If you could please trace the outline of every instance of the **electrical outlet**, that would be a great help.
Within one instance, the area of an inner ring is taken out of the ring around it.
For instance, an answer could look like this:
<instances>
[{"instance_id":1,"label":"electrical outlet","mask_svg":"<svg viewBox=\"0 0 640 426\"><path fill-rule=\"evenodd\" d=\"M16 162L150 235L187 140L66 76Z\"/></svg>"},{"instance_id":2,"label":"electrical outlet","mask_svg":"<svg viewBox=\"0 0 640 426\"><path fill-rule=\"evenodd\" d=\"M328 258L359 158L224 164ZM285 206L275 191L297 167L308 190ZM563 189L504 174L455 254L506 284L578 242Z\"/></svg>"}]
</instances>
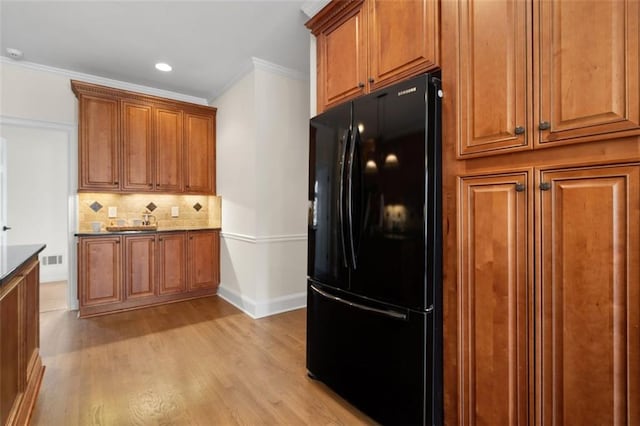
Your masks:
<instances>
[{"instance_id":1,"label":"electrical outlet","mask_svg":"<svg viewBox=\"0 0 640 426\"><path fill-rule=\"evenodd\" d=\"M117 216L117 207L108 207L108 217L111 218L116 218Z\"/></svg>"},{"instance_id":2,"label":"electrical outlet","mask_svg":"<svg viewBox=\"0 0 640 426\"><path fill-rule=\"evenodd\" d=\"M171 216L174 217L179 217L179 208L178 206L174 206L172 207L171 208Z\"/></svg>"}]
</instances>

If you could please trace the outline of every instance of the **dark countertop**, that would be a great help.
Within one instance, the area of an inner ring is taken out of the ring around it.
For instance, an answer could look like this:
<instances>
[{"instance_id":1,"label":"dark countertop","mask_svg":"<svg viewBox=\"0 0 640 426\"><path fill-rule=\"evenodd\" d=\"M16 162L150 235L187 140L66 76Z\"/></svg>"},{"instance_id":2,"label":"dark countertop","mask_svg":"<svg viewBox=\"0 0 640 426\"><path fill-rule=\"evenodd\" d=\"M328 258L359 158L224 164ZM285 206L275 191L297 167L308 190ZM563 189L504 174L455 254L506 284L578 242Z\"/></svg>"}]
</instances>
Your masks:
<instances>
[{"instance_id":1,"label":"dark countertop","mask_svg":"<svg viewBox=\"0 0 640 426\"><path fill-rule=\"evenodd\" d=\"M38 255L47 246L44 244L36 244L32 245L0 246L0 287L6 283L14 274L21 267L29 260L33 257Z\"/></svg>"},{"instance_id":2,"label":"dark countertop","mask_svg":"<svg viewBox=\"0 0 640 426\"><path fill-rule=\"evenodd\" d=\"M118 231L84 232L80 232L73 234L77 237L98 237L103 236L126 235L151 234L161 233L176 232L192 231L213 230L221 230L221 227L185 227L183 228L162 228L151 230L127 231Z\"/></svg>"}]
</instances>

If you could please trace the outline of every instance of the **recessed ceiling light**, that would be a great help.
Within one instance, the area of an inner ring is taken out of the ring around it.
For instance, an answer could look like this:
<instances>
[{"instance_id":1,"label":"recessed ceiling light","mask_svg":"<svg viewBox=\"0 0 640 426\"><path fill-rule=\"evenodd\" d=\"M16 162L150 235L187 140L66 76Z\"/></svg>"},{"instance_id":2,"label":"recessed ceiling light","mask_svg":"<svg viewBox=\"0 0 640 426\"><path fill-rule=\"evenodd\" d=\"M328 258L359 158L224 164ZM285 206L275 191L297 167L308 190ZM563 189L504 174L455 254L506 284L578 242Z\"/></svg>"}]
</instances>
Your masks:
<instances>
[{"instance_id":1,"label":"recessed ceiling light","mask_svg":"<svg viewBox=\"0 0 640 426\"><path fill-rule=\"evenodd\" d=\"M168 72L172 70L172 68L169 64L161 62L156 64L155 63L155 68L161 71Z\"/></svg>"}]
</instances>

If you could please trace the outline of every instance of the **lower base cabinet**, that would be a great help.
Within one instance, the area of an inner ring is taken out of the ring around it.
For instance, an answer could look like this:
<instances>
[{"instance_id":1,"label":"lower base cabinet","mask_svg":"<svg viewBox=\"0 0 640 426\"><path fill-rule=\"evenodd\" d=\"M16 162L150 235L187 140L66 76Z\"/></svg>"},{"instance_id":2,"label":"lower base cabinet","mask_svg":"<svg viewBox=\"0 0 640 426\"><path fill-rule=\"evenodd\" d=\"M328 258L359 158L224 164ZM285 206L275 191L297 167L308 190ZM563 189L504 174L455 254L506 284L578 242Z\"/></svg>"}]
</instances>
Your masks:
<instances>
[{"instance_id":1,"label":"lower base cabinet","mask_svg":"<svg viewBox=\"0 0 640 426\"><path fill-rule=\"evenodd\" d=\"M44 371L39 351L39 262L35 259L16 272L15 277L0 288L0 425L24 425L28 423L37 396Z\"/></svg>"},{"instance_id":2,"label":"lower base cabinet","mask_svg":"<svg viewBox=\"0 0 640 426\"><path fill-rule=\"evenodd\" d=\"M162 232L150 234L126 235L83 236L78 238L78 264L80 317L87 317L216 294L219 283L219 230L200 230L194 231Z\"/></svg>"},{"instance_id":3,"label":"lower base cabinet","mask_svg":"<svg viewBox=\"0 0 640 426\"><path fill-rule=\"evenodd\" d=\"M459 392L460 424L628 425L640 423L640 164L634 163L570 168L531 168L504 173L460 177L458 181L459 277L458 283L460 376L461 387Z\"/></svg>"}]
</instances>

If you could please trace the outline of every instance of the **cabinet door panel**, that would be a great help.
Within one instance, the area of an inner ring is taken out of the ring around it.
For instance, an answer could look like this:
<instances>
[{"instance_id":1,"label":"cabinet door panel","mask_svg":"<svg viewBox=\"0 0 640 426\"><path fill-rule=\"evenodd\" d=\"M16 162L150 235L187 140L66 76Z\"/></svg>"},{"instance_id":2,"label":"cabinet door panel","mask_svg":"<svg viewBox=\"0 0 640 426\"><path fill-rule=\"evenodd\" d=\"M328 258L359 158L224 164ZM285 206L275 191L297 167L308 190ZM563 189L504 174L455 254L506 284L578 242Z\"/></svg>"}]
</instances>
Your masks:
<instances>
[{"instance_id":1,"label":"cabinet door panel","mask_svg":"<svg viewBox=\"0 0 640 426\"><path fill-rule=\"evenodd\" d=\"M121 302L123 298L121 286L122 279L121 250L120 237L99 237L95 238L82 238L80 244L79 268L80 291L81 306L91 306L109 303Z\"/></svg>"},{"instance_id":2,"label":"cabinet door panel","mask_svg":"<svg viewBox=\"0 0 640 426\"><path fill-rule=\"evenodd\" d=\"M159 236L160 251L159 252L159 295L181 293L186 290L186 258L187 250L185 233L177 233L173 234L168 234Z\"/></svg>"},{"instance_id":3,"label":"cabinet door panel","mask_svg":"<svg viewBox=\"0 0 640 426\"><path fill-rule=\"evenodd\" d=\"M367 80L367 53L366 12L361 3L335 24L317 35L318 75L318 112L349 99L364 93L365 84Z\"/></svg>"},{"instance_id":4,"label":"cabinet door panel","mask_svg":"<svg viewBox=\"0 0 640 426\"><path fill-rule=\"evenodd\" d=\"M527 137L529 122L527 106L530 101L530 65L527 59L530 54L529 43L530 31L529 18L531 5L527 2L516 0L501 0L486 2L474 0L466 0L459 3L459 23L460 29L459 50L460 128L458 155L462 156L480 153L497 154L512 150L531 149L531 138Z\"/></svg>"},{"instance_id":5,"label":"cabinet door panel","mask_svg":"<svg viewBox=\"0 0 640 426\"><path fill-rule=\"evenodd\" d=\"M459 282L458 286L459 322L460 379L461 387L459 405L463 407L461 424L511 425L528 423L529 409L529 391L528 372L531 348L529 308L531 301L530 259L532 228L531 218L532 210L528 172L513 174L462 178L459 182L459 201L458 220L460 233L459 246ZM517 192L516 184L522 184L527 190Z\"/></svg>"},{"instance_id":6,"label":"cabinet door panel","mask_svg":"<svg viewBox=\"0 0 640 426\"><path fill-rule=\"evenodd\" d=\"M123 178L122 187L126 190L148 191L153 189L154 172L153 165L152 114L152 106L128 101L123 101L121 105L123 133Z\"/></svg>"},{"instance_id":7,"label":"cabinet door panel","mask_svg":"<svg viewBox=\"0 0 640 426\"><path fill-rule=\"evenodd\" d=\"M23 294L23 278L19 277L5 284L0 299L0 323L2 327L0 331L0 359L1 363L0 368L0 425L8 424L9 419L15 419L16 412L24 386L25 381L24 372L26 368L23 364L21 349L22 342L24 338L21 328L23 314L21 310Z\"/></svg>"},{"instance_id":8,"label":"cabinet door panel","mask_svg":"<svg viewBox=\"0 0 640 426\"><path fill-rule=\"evenodd\" d=\"M215 135L214 120L213 116L185 113L185 145L186 167L186 177L185 188L187 192L206 193L214 193L215 159Z\"/></svg>"},{"instance_id":9,"label":"cabinet door panel","mask_svg":"<svg viewBox=\"0 0 640 426\"><path fill-rule=\"evenodd\" d=\"M203 288L215 288L219 283L219 233L216 231L200 231L189 233L189 281L189 291Z\"/></svg>"},{"instance_id":10,"label":"cabinet door panel","mask_svg":"<svg viewBox=\"0 0 640 426\"><path fill-rule=\"evenodd\" d=\"M124 238L125 246L125 257L126 261L125 270L125 292L127 299L152 296L155 295L156 243L156 236L140 236L130 237L128 236Z\"/></svg>"},{"instance_id":11,"label":"cabinet door panel","mask_svg":"<svg viewBox=\"0 0 640 426\"><path fill-rule=\"evenodd\" d=\"M155 124L156 152L156 189L161 191L178 192L182 191L183 181L183 115L181 111L164 108L155 108Z\"/></svg>"},{"instance_id":12,"label":"cabinet door panel","mask_svg":"<svg viewBox=\"0 0 640 426\"><path fill-rule=\"evenodd\" d=\"M540 220L541 252L539 256L540 283L537 296L540 326L538 335L542 412L537 414L542 423L550 425L573 424L594 424L619 425L640 423L640 271L640 165L585 168L561 171L542 171L540 180L551 185L551 190L541 191Z\"/></svg>"},{"instance_id":13,"label":"cabinet door panel","mask_svg":"<svg viewBox=\"0 0 640 426\"><path fill-rule=\"evenodd\" d=\"M80 111L79 159L80 163L79 184L79 190L119 190L119 130L118 101L115 99L86 96L81 96L79 105Z\"/></svg>"},{"instance_id":14,"label":"cabinet door panel","mask_svg":"<svg viewBox=\"0 0 640 426\"><path fill-rule=\"evenodd\" d=\"M25 330L26 334L25 339L25 353L28 372L32 371L33 363L38 361L39 347L39 290L39 262L36 261L31 264L24 273L25 287Z\"/></svg>"},{"instance_id":15,"label":"cabinet door panel","mask_svg":"<svg viewBox=\"0 0 640 426\"><path fill-rule=\"evenodd\" d=\"M370 11L368 24L369 32L369 44L368 48L370 67L369 77L373 77L373 82L368 86L371 91L409 76L415 75L438 65L439 30L438 25L438 8L439 2L430 0L383 1L375 0L370 2Z\"/></svg>"},{"instance_id":16,"label":"cabinet door panel","mask_svg":"<svg viewBox=\"0 0 640 426\"><path fill-rule=\"evenodd\" d=\"M615 1L540 1L539 34L540 78L540 99L539 122L550 122L550 129L541 131L539 145L558 143L579 142L581 137L599 135L603 138L614 136L606 133L617 132L640 133L640 71L638 66L640 8L638 2L633 0Z\"/></svg>"}]
</instances>

